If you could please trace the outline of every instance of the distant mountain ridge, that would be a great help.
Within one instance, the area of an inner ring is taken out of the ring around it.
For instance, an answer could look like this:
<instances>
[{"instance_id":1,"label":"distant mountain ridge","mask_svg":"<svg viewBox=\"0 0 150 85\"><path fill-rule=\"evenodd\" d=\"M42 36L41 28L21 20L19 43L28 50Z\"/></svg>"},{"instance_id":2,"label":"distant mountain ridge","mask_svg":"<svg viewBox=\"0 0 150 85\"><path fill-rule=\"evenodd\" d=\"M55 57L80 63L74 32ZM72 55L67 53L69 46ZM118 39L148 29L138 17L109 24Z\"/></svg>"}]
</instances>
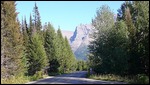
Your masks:
<instances>
[{"instance_id":1,"label":"distant mountain ridge","mask_svg":"<svg viewBox=\"0 0 150 85\"><path fill-rule=\"evenodd\" d=\"M72 37L73 31L62 30L61 32L62 32L63 37L65 37L66 36L69 40L71 35Z\"/></svg>"},{"instance_id":2,"label":"distant mountain ridge","mask_svg":"<svg viewBox=\"0 0 150 85\"><path fill-rule=\"evenodd\" d=\"M91 40L91 37L90 39L89 35L92 31L93 26L90 24L81 24L76 27L74 32L64 31L62 31L63 36L67 36L68 40L73 51L75 55L78 60L87 60L87 56L86 58L87 52L88 50L87 49L88 45Z\"/></svg>"},{"instance_id":3,"label":"distant mountain ridge","mask_svg":"<svg viewBox=\"0 0 150 85\"><path fill-rule=\"evenodd\" d=\"M87 60L87 56L86 56L88 52L88 46L90 41L92 41L91 37L90 39L90 34L92 34L94 26L91 25L93 24L81 24L76 27L74 32L65 32L63 33L62 31L64 37L66 35L67 37L73 52L74 52L75 55L78 60ZM115 22L117 18L117 14L114 14L114 20Z\"/></svg>"}]
</instances>

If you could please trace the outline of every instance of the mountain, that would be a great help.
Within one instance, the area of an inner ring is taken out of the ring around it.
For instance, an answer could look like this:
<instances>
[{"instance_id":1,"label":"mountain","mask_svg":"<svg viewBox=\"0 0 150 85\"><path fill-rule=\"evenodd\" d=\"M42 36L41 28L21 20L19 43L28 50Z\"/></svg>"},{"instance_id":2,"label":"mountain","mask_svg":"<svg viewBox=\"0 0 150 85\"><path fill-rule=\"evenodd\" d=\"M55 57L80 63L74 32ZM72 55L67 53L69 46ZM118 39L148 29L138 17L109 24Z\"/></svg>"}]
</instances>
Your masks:
<instances>
[{"instance_id":1,"label":"mountain","mask_svg":"<svg viewBox=\"0 0 150 85\"><path fill-rule=\"evenodd\" d=\"M74 52L74 53L76 57L76 59L81 60L87 60L87 56L86 56L88 53L88 46L90 41L92 41L92 40L89 35L93 32L94 25L93 27L92 24L81 24L76 27L74 32L66 31L64 31L62 32L64 36L66 35L67 37L73 52ZM117 16L115 13L114 18L115 21L117 17Z\"/></svg>"},{"instance_id":2,"label":"mountain","mask_svg":"<svg viewBox=\"0 0 150 85\"><path fill-rule=\"evenodd\" d=\"M81 60L87 60L87 57L86 56L88 52L88 48L87 50L90 40L91 42L91 37L90 39L89 35L92 31L93 26L90 24L81 24L76 27L74 32L70 31L62 30L62 32L63 36L67 36L69 42L73 52L74 52L74 53L76 57L76 59Z\"/></svg>"},{"instance_id":3,"label":"mountain","mask_svg":"<svg viewBox=\"0 0 150 85\"><path fill-rule=\"evenodd\" d=\"M61 32L62 32L63 37L65 37L66 36L68 40L69 40L72 35L73 35L73 31L62 30Z\"/></svg>"}]
</instances>

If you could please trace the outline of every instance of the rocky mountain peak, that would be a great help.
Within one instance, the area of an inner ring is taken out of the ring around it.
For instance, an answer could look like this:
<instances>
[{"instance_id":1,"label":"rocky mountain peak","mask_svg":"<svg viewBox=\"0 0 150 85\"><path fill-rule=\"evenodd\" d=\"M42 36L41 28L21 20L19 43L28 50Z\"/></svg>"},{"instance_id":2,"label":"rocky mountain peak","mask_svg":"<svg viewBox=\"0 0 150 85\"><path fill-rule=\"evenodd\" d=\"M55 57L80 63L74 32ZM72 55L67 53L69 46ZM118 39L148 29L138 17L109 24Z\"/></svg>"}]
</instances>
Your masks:
<instances>
[{"instance_id":1,"label":"rocky mountain peak","mask_svg":"<svg viewBox=\"0 0 150 85\"><path fill-rule=\"evenodd\" d=\"M89 35L90 30L91 32L92 25L90 24L81 24L77 26L74 32L72 37L70 39L71 43L75 40L82 40Z\"/></svg>"},{"instance_id":2,"label":"rocky mountain peak","mask_svg":"<svg viewBox=\"0 0 150 85\"><path fill-rule=\"evenodd\" d=\"M77 58L81 58L85 60L87 59L86 56L86 55L79 56L81 55L79 54L86 54L87 53L86 50L87 52L87 47L89 43L89 41L92 39L89 38L89 34L92 30L93 26L90 24L81 24L77 26L73 34L70 38L70 44L73 51ZM83 53L80 53L81 52Z\"/></svg>"},{"instance_id":3,"label":"rocky mountain peak","mask_svg":"<svg viewBox=\"0 0 150 85\"><path fill-rule=\"evenodd\" d=\"M73 51L77 59L82 60L87 60L86 53L87 55L87 48L89 44L90 40L91 42L91 37L90 39L89 35L92 31L93 27L91 24L78 24L80 25L76 26L75 31L73 32L62 31L62 33L65 37L67 35L68 40Z\"/></svg>"}]
</instances>

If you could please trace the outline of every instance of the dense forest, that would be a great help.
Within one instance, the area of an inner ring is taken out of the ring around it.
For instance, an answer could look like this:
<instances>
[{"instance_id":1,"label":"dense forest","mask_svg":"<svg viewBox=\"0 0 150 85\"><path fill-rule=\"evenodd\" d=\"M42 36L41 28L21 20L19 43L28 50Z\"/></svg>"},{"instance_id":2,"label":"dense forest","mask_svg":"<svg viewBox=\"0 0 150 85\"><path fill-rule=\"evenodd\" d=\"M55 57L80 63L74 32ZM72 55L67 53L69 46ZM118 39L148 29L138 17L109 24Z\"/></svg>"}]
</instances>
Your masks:
<instances>
[{"instance_id":1,"label":"dense forest","mask_svg":"<svg viewBox=\"0 0 150 85\"><path fill-rule=\"evenodd\" d=\"M89 46L90 52L89 57L89 61L88 61L91 68L98 74L107 74L126 75L136 75L140 74L149 76L149 2L147 1L125 1L118 10L117 18L118 19L114 20L114 15L113 13L108 6L104 5L99 8L96 13L97 13L96 17L92 20L92 23L95 28L94 30L95 30L93 34L90 35L93 39Z\"/></svg>"},{"instance_id":2,"label":"dense forest","mask_svg":"<svg viewBox=\"0 0 150 85\"><path fill-rule=\"evenodd\" d=\"M74 71L79 70L82 70L82 64L84 64L84 61L77 61L72 51L68 41L66 37L64 38L59 27L57 31L56 31L50 22L44 24L46 25L42 26L41 21L40 14L38 10L38 5L37 7L36 2L33 8L33 15L30 14L30 20L28 24L25 16L24 19L20 22L17 18L18 11L17 13L16 11L16 6L15 1L10 1L12 2L6 1L1 1L1 78L5 80L6 79L11 79L12 77L24 75L25 76L35 76L39 74L49 74L54 72L57 73L66 73ZM80 69L79 68L81 65Z\"/></svg>"},{"instance_id":3,"label":"dense forest","mask_svg":"<svg viewBox=\"0 0 150 85\"><path fill-rule=\"evenodd\" d=\"M117 19L114 19L114 14L107 5L103 5L96 11L96 15L94 19L92 19L92 25L94 26L93 33L90 35L93 40L88 47L89 50L88 59L87 61L78 61L75 57L69 44L67 37L63 37L59 26L57 31L50 22L46 22L42 27L40 13L37 4L34 5L32 14L29 14L30 18L28 19L24 16L20 22L16 16L20 13L16 11L16 1L1 1L1 83L23 83L28 82L24 80L36 80L43 77L43 75L50 75L54 73L58 73L61 74L66 73L70 73L76 71L89 70L89 68L92 68L94 73L99 74L112 74L124 76L129 75L139 75L137 74L149 76L149 1L128 1L124 2L118 10ZM26 20L30 20L28 24Z\"/></svg>"}]
</instances>

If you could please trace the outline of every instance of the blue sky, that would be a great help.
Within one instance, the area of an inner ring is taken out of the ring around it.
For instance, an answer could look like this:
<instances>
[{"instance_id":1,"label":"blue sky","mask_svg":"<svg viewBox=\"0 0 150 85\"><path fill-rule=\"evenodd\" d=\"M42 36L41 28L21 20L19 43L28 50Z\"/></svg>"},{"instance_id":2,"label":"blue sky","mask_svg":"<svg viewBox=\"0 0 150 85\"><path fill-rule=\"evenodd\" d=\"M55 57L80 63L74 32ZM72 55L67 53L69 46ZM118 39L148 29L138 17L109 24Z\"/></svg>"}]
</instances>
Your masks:
<instances>
[{"instance_id":1,"label":"blue sky","mask_svg":"<svg viewBox=\"0 0 150 85\"><path fill-rule=\"evenodd\" d=\"M117 10L119 9L121 5L124 1L36 1L40 14L41 18L42 25L43 24L46 22L50 22L54 27L56 30L60 25L61 30L65 30L74 31L76 26L77 26L81 23L83 24L87 24L91 23L91 21L96 15L96 10L103 5L108 5L115 14L117 14ZM17 12L19 12L18 16L20 21L22 20L22 17L26 16L27 22L29 21L30 13L33 14L33 8L35 4L35 1L17 1L17 7L16 5Z\"/></svg>"}]
</instances>

